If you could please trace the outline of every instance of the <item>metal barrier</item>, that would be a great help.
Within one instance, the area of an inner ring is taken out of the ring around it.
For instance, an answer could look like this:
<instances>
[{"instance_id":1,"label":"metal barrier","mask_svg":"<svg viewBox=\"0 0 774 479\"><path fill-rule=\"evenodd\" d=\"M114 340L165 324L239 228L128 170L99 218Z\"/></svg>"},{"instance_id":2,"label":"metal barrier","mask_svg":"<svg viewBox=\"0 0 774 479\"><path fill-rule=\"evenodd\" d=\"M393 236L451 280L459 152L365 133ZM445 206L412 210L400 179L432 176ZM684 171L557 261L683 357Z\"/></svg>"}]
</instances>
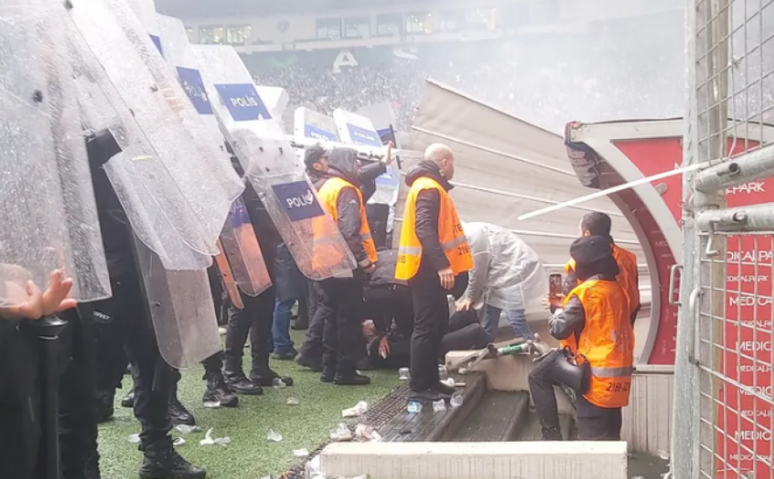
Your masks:
<instances>
[{"instance_id":1,"label":"metal barrier","mask_svg":"<svg viewBox=\"0 0 774 479\"><path fill-rule=\"evenodd\" d=\"M774 442L772 438L772 415L774 411L772 359L773 316L772 289L774 237L774 179L766 179L774 175L774 73L774 0L687 0L688 111L684 141L684 160L687 165L711 162L709 168L684 175L683 229L685 250L680 288L681 304L678 326L672 438L671 473L674 479L708 478L713 479L773 479Z\"/></svg>"}]
</instances>

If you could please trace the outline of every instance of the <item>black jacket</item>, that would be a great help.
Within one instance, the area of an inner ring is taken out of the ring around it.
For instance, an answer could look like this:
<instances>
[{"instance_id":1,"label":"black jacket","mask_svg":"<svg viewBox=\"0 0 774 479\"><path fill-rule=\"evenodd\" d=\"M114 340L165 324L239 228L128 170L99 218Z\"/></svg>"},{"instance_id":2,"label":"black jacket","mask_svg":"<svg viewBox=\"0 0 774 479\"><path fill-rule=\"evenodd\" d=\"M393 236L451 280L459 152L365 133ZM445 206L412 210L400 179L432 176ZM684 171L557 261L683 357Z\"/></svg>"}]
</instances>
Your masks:
<instances>
[{"instance_id":1,"label":"black jacket","mask_svg":"<svg viewBox=\"0 0 774 479\"><path fill-rule=\"evenodd\" d=\"M422 261L427 260L436 271L448 268L450 264L440 244L438 233L438 228L440 208L440 194L435 190L425 190L419 193L416 203L415 220L416 233L422 248ZM454 187L441 175L438 166L430 161L422 161L406 175L406 183L410 188L416 180L422 177L427 177L436 180L447 192Z\"/></svg>"},{"instance_id":2,"label":"black jacket","mask_svg":"<svg viewBox=\"0 0 774 479\"><path fill-rule=\"evenodd\" d=\"M107 130L102 130L87 141L87 150L91 172L93 185L106 260L111 280L138 280L140 276L137 270L132 239L133 232L127 215L103 167L112 157L121 151L112 135Z\"/></svg>"},{"instance_id":3,"label":"black jacket","mask_svg":"<svg viewBox=\"0 0 774 479\"><path fill-rule=\"evenodd\" d=\"M358 177L360 184L360 188L363 195L363 201L367 203L376 191L376 178L380 176L386 172L386 167L380 160L378 162L367 164L359 168Z\"/></svg>"},{"instance_id":4,"label":"black jacket","mask_svg":"<svg viewBox=\"0 0 774 479\"><path fill-rule=\"evenodd\" d=\"M368 284L369 287L401 285L407 285L406 281L398 280L395 277L395 273L398 251L393 249L394 250L382 250L377 253L378 259L376 268L370 277Z\"/></svg>"},{"instance_id":5,"label":"black jacket","mask_svg":"<svg viewBox=\"0 0 774 479\"><path fill-rule=\"evenodd\" d=\"M339 194L336 205L338 218L337 225L342 235L353 254L360 268L367 269L371 264L362 242L360 234L362 223L360 213L361 201L355 188L359 186L359 173L356 160L356 151L348 148L337 148L330 153L329 160L329 171L325 174L316 174L317 181L313 183L318 192L329 178L339 177L351 183L354 188L344 187Z\"/></svg>"}]
</instances>

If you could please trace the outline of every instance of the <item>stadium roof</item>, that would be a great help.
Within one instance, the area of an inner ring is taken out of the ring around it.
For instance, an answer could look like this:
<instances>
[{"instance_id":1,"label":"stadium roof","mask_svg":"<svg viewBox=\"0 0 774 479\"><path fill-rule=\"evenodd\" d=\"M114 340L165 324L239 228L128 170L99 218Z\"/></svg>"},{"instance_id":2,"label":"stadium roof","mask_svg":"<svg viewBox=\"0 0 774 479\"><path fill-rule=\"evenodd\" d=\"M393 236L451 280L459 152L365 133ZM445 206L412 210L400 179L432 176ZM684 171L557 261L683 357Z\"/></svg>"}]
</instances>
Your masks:
<instances>
[{"instance_id":1,"label":"stadium roof","mask_svg":"<svg viewBox=\"0 0 774 479\"><path fill-rule=\"evenodd\" d=\"M252 14L279 14L288 12L323 13L329 10L356 7L385 5L374 0L286 0L282 1L270 0L156 0L156 8L159 13L180 18L195 18ZM438 0L392 0L391 5L404 3L416 5L423 4L438 3Z\"/></svg>"}]
</instances>

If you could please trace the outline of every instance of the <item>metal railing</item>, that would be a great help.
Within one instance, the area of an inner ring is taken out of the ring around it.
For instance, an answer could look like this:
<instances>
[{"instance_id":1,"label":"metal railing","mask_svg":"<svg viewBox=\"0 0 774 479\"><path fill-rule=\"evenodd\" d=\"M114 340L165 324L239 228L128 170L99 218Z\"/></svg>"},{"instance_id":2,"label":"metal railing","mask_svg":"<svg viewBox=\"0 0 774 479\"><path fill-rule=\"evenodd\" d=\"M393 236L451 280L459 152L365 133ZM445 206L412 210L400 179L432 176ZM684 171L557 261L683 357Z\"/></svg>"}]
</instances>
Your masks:
<instances>
[{"instance_id":1,"label":"metal railing","mask_svg":"<svg viewBox=\"0 0 774 479\"><path fill-rule=\"evenodd\" d=\"M774 373L772 351L774 305L772 299L774 232L774 179L774 145L768 143L774 121L774 0L687 0L688 109L684 142L684 161L687 165L711 162L711 167L684 175L683 227L685 251L680 290L682 299L678 324L671 462L672 479L773 479L774 446L772 427ZM757 188L733 188L756 181Z\"/></svg>"}]
</instances>

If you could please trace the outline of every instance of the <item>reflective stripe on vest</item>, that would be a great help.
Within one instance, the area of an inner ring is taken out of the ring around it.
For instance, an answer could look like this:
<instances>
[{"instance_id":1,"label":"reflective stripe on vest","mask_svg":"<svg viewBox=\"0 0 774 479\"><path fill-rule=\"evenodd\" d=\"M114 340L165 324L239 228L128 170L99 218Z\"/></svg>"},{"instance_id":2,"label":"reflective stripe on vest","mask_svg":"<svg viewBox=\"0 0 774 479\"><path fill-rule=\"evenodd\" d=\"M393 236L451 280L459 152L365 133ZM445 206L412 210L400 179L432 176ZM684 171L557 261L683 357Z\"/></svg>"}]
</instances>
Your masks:
<instances>
[{"instance_id":1,"label":"reflective stripe on vest","mask_svg":"<svg viewBox=\"0 0 774 479\"><path fill-rule=\"evenodd\" d=\"M631 324L627 298L619 284L613 281L591 280L583 283L573 290L567 297L577 297L582 303L585 313L585 326L578 339L577 353L588 361L590 367L591 379L589 390L584 396L591 403L604 408L616 408L628 405L630 393L633 363L634 334Z\"/></svg>"},{"instance_id":2,"label":"reflective stripe on vest","mask_svg":"<svg viewBox=\"0 0 774 479\"><path fill-rule=\"evenodd\" d=\"M453 272L457 275L473 268L473 261L469 245L463 231L454 203L446 190L436 181L427 177L421 177L412 184L407 196L405 205L396 265L395 278L399 280L409 280L415 276L419 268L422 255L422 247L416 233L416 203L419 193L424 190L436 189L439 193L438 239Z\"/></svg>"},{"instance_id":3,"label":"reflective stripe on vest","mask_svg":"<svg viewBox=\"0 0 774 479\"><path fill-rule=\"evenodd\" d=\"M317 193L321 204L331 216L336 224L338 223L338 211L337 206L338 198L343 188L353 188L357 194L358 198L361 223L360 234L361 242L370 261L374 264L377 260L376 249L370 229L365 210L361 191L346 180L338 177L329 177ZM338 243L338 238L333 238L329 235L320 235L318 242L318 234L315 234L314 247L314 260L321 263L329 262L330 258L324 258L324 255L332 254L336 256L343 256L332 251L333 239Z\"/></svg>"}]
</instances>

